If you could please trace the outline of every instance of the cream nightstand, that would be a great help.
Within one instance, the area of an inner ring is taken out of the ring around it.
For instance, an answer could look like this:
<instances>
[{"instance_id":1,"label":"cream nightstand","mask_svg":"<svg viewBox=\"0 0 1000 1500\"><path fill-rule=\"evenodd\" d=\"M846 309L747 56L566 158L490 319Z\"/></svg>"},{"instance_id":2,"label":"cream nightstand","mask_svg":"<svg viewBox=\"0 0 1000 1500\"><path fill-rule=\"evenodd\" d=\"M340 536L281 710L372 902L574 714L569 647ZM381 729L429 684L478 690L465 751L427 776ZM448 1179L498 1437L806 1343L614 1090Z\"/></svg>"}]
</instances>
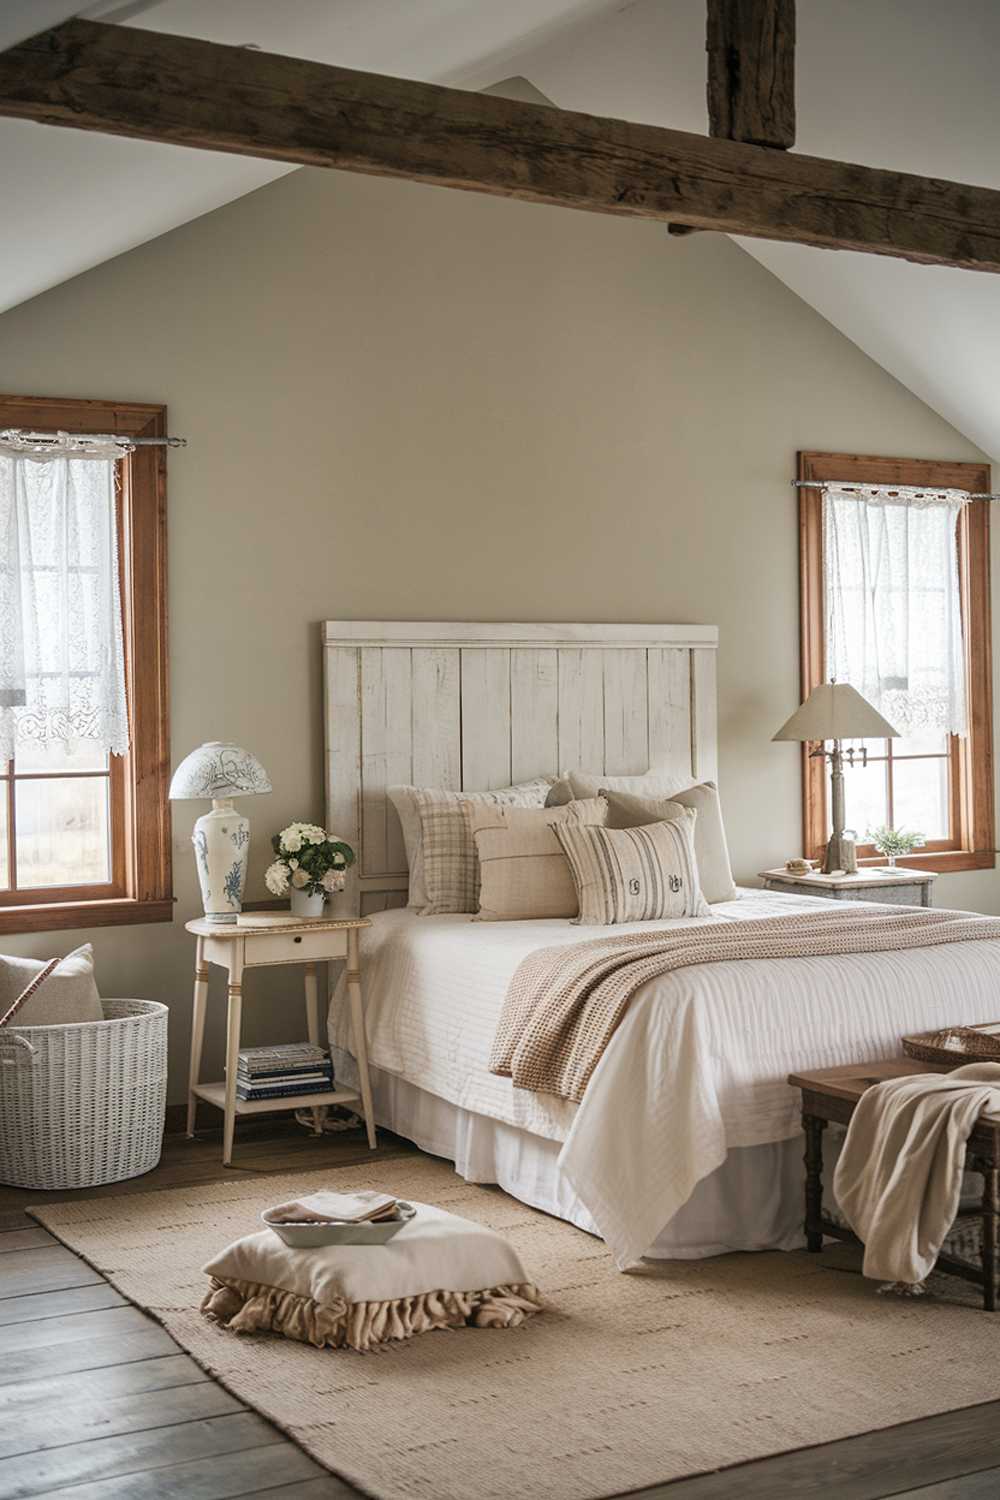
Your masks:
<instances>
[{"instance_id":1,"label":"cream nightstand","mask_svg":"<svg viewBox=\"0 0 1000 1500\"><path fill-rule=\"evenodd\" d=\"M887 873L884 869L864 869L853 875L833 876L820 873L793 874L782 867L759 873L765 889L789 894L818 896L830 899L873 902L928 907L932 905L931 888L937 874L910 868L901 868L898 874Z\"/></svg>"},{"instance_id":2,"label":"cream nightstand","mask_svg":"<svg viewBox=\"0 0 1000 1500\"><path fill-rule=\"evenodd\" d=\"M187 1133L193 1135L198 1098L224 1111L223 1165L231 1165L235 1121L238 1116L288 1109L314 1108L319 1129L319 1110L326 1105L361 1101L370 1148L375 1149L376 1141L361 990L359 930L371 925L367 919L328 920L320 918L293 924L255 928L215 923L200 919L188 922L185 928L197 938L190 1064ZM359 1076L359 1090L337 1089L267 1100L241 1101L236 1098L237 1067L241 1030L243 972L247 969L286 964L304 965L304 990L308 1040L320 1045L317 963L345 960L347 992L351 1011L352 1035ZM200 1076L210 962L228 971L228 1015L225 1081L200 1083Z\"/></svg>"}]
</instances>

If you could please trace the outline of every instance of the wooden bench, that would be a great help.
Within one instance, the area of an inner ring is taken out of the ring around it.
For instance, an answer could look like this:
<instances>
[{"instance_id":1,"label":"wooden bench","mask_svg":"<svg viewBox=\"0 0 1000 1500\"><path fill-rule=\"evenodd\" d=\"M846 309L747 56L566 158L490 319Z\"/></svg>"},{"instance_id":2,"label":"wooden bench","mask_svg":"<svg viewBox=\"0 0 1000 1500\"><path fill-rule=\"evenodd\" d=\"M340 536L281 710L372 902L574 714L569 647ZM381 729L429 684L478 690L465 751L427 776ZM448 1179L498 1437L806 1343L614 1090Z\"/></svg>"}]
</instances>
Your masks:
<instances>
[{"instance_id":1,"label":"wooden bench","mask_svg":"<svg viewBox=\"0 0 1000 1500\"><path fill-rule=\"evenodd\" d=\"M805 1229L808 1251L821 1252L825 1235L858 1243L857 1235L823 1214L823 1132L829 1122L848 1125L859 1100L868 1087L892 1078L945 1071L910 1059L865 1063L790 1075L788 1081L802 1092L802 1123L805 1134ZM983 1175L982 1205L971 1214L961 1213L959 1217L979 1217L982 1229L981 1264L941 1253L935 1268L982 1286L984 1309L995 1312L1000 1296L1000 1266L997 1247L1000 1240L1000 1118L984 1116L978 1121L967 1143L966 1168Z\"/></svg>"}]
</instances>

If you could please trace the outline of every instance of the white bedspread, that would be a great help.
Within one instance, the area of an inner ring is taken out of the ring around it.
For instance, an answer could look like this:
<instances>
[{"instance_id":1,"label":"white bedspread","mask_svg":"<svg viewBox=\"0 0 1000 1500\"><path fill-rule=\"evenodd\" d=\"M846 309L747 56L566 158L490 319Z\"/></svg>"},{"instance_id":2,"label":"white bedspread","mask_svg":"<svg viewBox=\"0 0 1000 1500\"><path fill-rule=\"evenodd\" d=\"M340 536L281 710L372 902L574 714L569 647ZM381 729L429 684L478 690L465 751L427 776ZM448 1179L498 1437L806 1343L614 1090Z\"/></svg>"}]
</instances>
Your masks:
<instances>
[{"instance_id":1,"label":"white bedspread","mask_svg":"<svg viewBox=\"0 0 1000 1500\"><path fill-rule=\"evenodd\" d=\"M605 935L608 929L579 927L564 920L486 923L461 916L421 917L401 909L377 914L361 939L370 1059L375 1065L463 1108L563 1142L559 1167L595 1221L621 1267L644 1254L700 1181L722 1163L729 1149L788 1139L799 1131L798 1096L785 1082L788 1072L898 1055L901 1033L998 1019L1000 1004L1000 943L989 941L893 953L707 964L668 974L642 987L603 1057L580 1105L520 1090L486 1070L491 1043L509 980L521 958L535 948ZM713 905L710 917L639 926L660 928L756 918L815 907L815 899L744 890L734 902ZM332 1046L351 1051L346 1008L333 1002L329 1033Z\"/></svg>"}]
</instances>

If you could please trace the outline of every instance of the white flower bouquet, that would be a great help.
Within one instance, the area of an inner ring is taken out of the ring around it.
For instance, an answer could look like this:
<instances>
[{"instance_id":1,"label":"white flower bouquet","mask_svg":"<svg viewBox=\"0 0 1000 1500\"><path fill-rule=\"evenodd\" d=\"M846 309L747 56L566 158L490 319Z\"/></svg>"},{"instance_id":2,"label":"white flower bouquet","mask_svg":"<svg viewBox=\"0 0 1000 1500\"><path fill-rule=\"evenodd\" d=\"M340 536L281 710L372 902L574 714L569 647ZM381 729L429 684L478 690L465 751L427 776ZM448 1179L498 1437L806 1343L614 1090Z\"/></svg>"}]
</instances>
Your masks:
<instances>
[{"instance_id":1,"label":"white flower bouquet","mask_svg":"<svg viewBox=\"0 0 1000 1500\"><path fill-rule=\"evenodd\" d=\"M307 895L328 895L344 889L347 869L355 862L355 852L348 843L317 825L303 822L294 822L272 838L272 847L276 857L265 873L265 884L272 894L279 897L297 891Z\"/></svg>"}]
</instances>

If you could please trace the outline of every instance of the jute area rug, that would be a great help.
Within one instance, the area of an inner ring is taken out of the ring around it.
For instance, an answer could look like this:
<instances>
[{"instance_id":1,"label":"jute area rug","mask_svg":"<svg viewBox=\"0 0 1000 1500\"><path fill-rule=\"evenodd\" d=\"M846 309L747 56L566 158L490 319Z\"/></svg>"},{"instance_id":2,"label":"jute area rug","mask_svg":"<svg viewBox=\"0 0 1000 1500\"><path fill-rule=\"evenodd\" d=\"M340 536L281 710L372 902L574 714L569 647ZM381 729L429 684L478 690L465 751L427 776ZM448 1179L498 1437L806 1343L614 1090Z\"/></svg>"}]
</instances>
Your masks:
<instances>
[{"instance_id":1,"label":"jute area rug","mask_svg":"<svg viewBox=\"0 0 1000 1500\"><path fill-rule=\"evenodd\" d=\"M383 1500L587 1500L988 1400L1000 1395L1000 1319L979 1311L975 1290L942 1278L943 1296L919 1301L879 1297L873 1284L847 1269L843 1254L752 1254L652 1265L639 1273L620 1275L600 1242L493 1189L466 1185L443 1161L408 1158L325 1173L302 1173L56 1205L34 1212L55 1235L97 1267L126 1297L151 1312L207 1371L287 1432L322 1464ZM483 1222L512 1239L549 1307L520 1329L437 1332L368 1356L303 1346L272 1335L239 1337L206 1321L197 1310L207 1283L200 1266L227 1241L258 1228L259 1209L322 1185L379 1186Z\"/></svg>"}]
</instances>

